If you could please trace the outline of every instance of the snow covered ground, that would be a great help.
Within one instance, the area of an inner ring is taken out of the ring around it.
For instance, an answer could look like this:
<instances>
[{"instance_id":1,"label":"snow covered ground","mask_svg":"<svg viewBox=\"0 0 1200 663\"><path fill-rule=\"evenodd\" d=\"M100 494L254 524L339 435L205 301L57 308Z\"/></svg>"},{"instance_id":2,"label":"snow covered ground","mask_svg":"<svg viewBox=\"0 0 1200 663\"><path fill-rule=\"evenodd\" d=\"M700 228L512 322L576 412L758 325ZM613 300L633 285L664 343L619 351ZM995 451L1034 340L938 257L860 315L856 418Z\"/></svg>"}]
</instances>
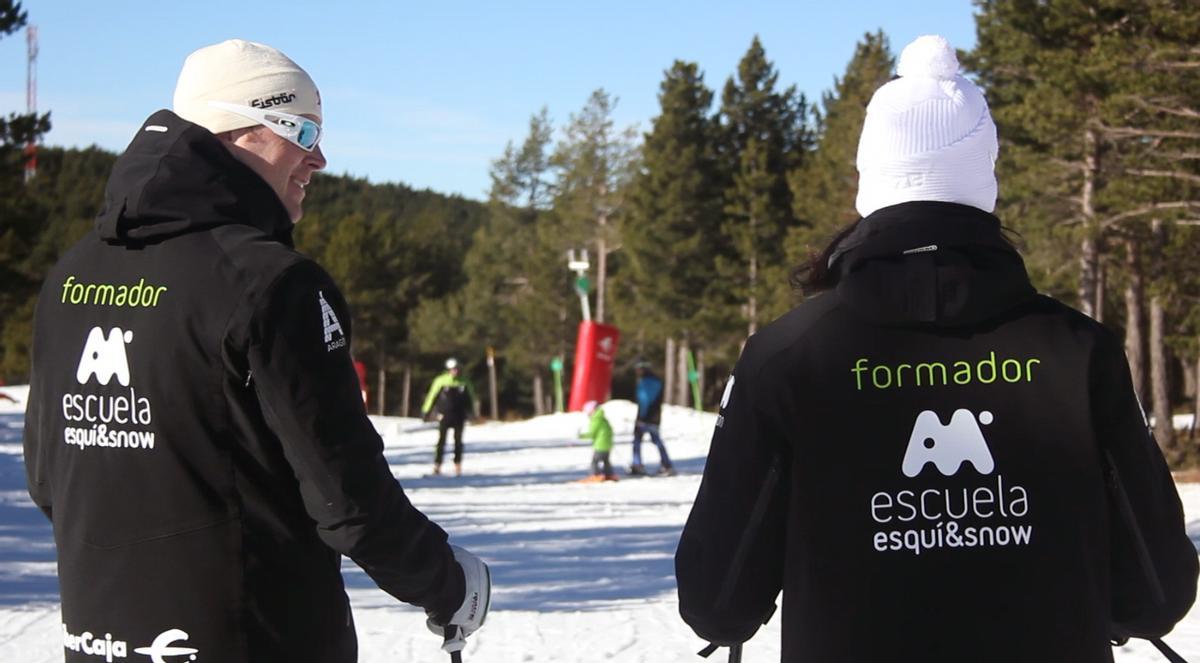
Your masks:
<instances>
[{"instance_id":1,"label":"snow covered ground","mask_svg":"<svg viewBox=\"0 0 1200 663\"><path fill-rule=\"evenodd\" d=\"M513 663L531 661L562 663L612 661L641 663L702 660L693 655L704 645L678 618L673 579L673 551L698 485L715 415L667 407L663 424L666 443L680 474L670 478L626 478L616 483L582 484L572 481L586 474L591 449L572 435L585 423L581 414L552 415L522 422L486 424L466 429L466 477L428 477L436 431L411 431L420 424L413 419L377 418L374 422L387 442L387 457L413 502L449 531L452 540L481 555L491 566L496 588L488 624L468 641L465 662ZM25 494L21 451L22 405L0 400L0 661L23 663L63 660L51 529ZM438 648L440 641L425 630L423 612L395 603L351 563L343 571L353 601L363 663L449 660ZM618 436L613 460L618 467L628 466L634 405L620 401L604 406ZM1184 656L1200 662L1200 612L1197 608L1167 640ZM745 663L779 661L779 627L776 619L746 646ZM1200 483L1180 486L1194 540L1200 541ZM1139 644L1117 651L1120 663L1163 660L1149 645ZM657 453L648 442L642 450L648 465L655 465ZM25 389L5 386L1 391L23 401ZM724 650L709 660L724 661Z\"/></svg>"}]
</instances>

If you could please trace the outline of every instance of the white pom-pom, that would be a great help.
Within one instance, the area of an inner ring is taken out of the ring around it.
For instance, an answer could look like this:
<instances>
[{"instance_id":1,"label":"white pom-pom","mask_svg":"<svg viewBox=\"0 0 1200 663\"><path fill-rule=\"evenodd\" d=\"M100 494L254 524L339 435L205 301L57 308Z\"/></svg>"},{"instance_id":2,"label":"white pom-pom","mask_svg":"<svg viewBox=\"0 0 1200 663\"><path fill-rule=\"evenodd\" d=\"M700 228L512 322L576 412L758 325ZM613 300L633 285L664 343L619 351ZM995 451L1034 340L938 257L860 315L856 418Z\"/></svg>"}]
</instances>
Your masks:
<instances>
[{"instance_id":1,"label":"white pom-pom","mask_svg":"<svg viewBox=\"0 0 1200 663\"><path fill-rule=\"evenodd\" d=\"M949 80L958 75L959 65L955 51L944 37L937 35L927 35L919 37L905 47L900 57L897 72L900 77L932 78L942 80Z\"/></svg>"}]
</instances>

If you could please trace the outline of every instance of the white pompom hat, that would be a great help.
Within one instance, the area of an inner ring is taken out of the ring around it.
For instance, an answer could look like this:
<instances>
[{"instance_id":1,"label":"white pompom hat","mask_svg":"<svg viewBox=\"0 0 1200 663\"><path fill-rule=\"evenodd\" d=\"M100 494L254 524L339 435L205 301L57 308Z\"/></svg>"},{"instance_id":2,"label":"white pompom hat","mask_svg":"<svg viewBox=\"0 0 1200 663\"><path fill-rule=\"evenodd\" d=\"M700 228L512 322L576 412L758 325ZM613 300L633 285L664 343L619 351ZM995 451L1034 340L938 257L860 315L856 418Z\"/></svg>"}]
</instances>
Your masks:
<instances>
[{"instance_id":1,"label":"white pompom hat","mask_svg":"<svg viewBox=\"0 0 1200 663\"><path fill-rule=\"evenodd\" d=\"M897 70L899 77L878 89L869 103L857 155L859 186L856 203L857 211L864 217L884 207L911 201L943 201L970 205L988 212L994 211L997 194L994 166L998 153L997 132L980 89L960 74L956 53L942 36L921 36L908 45L901 54Z\"/></svg>"},{"instance_id":2,"label":"white pompom hat","mask_svg":"<svg viewBox=\"0 0 1200 663\"><path fill-rule=\"evenodd\" d=\"M321 122L322 115L320 94L310 75L284 54L271 46L239 39L231 39L226 41L199 49L187 56L179 76L173 98L173 110L180 117L217 133L257 125L256 121L245 116L212 106L208 102L213 101L260 108L270 108L296 115L313 115Z\"/></svg>"}]
</instances>

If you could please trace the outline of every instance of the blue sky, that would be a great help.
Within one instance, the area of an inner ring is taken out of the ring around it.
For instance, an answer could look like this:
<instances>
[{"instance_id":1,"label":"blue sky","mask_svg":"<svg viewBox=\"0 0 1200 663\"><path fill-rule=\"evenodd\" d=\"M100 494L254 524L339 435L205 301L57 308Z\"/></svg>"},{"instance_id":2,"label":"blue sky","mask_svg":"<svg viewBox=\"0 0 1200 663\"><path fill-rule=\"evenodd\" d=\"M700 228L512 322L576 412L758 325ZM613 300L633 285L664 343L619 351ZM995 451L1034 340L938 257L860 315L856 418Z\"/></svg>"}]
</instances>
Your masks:
<instances>
[{"instance_id":1,"label":"blue sky","mask_svg":"<svg viewBox=\"0 0 1200 663\"><path fill-rule=\"evenodd\" d=\"M487 195L489 163L502 153L505 143L523 139L530 115L546 105L557 128L600 86L617 96L616 122L645 130L658 111L657 94L663 73L676 58L699 63L709 86L718 92L757 33L785 85L794 84L813 101L840 75L862 34L882 27L896 52L920 34L941 33L960 49L975 44L971 0L924 0L915 4L895 0L667 2L613 0L603 3L509 1L505 2L266 2L210 0L204 2L24 0L31 22L40 28L39 109L52 111L53 127L46 144L122 150L147 114L170 103L175 80L185 56L196 48L233 37L265 42L282 50L308 70L321 89L325 108L325 148L331 174L346 173L480 199ZM25 108L25 41L23 32L0 40L0 113Z\"/></svg>"}]
</instances>

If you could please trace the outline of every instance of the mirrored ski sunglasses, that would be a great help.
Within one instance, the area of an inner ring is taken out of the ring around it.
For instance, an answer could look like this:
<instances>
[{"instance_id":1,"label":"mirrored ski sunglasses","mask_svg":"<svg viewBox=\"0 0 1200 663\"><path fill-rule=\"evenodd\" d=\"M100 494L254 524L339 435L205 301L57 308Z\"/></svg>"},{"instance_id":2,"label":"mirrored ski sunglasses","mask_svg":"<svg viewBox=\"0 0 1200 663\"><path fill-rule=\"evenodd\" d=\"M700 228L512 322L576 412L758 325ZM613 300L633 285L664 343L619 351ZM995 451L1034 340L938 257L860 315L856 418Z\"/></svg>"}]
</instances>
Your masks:
<instances>
[{"instance_id":1,"label":"mirrored ski sunglasses","mask_svg":"<svg viewBox=\"0 0 1200 663\"><path fill-rule=\"evenodd\" d=\"M322 128L318 123L305 117L274 110L267 110L246 106L217 101L208 101L210 106L247 117L268 128L273 132L304 150L310 152L319 144L322 136Z\"/></svg>"}]
</instances>

